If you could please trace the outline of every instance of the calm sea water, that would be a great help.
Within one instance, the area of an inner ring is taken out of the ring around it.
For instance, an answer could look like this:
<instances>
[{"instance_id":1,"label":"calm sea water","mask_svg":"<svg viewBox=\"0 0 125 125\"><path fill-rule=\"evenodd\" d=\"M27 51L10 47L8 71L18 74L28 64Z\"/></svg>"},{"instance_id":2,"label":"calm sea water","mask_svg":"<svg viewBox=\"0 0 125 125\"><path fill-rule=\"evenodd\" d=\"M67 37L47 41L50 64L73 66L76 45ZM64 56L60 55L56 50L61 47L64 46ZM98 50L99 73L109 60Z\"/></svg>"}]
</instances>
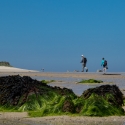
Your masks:
<instances>
[{"instance_id":1,"label":"calm sea water","mask_svg":"<svg viewBox=\"0 0 125 125\"><path fill-rule=\"evenodd\" d=\"M74 78L70 77L66 78L58 77L38 77L36 76L31 78L35 79L39 81L44 80L51 80L60 81L58 82L53 82L48 85L53 86L65 87L73 90L73 91L76 95L80 95L86 90L90 88L92 88L103 85L108 84L113 85L117 85L121 90L124 90L125 89L125 79L111 78L107 78L109 79L105 78L102 79L101 77L100 79L98 78L97 80L101 80L105 83L88 84L83 84L77 83L83 79L78 78ZM125 76L125 73L118 73L116 74L121 74L121 75ZM123 93L124 95L125 93L124 91L122 91Z\"/></svg>"}]
</instances>

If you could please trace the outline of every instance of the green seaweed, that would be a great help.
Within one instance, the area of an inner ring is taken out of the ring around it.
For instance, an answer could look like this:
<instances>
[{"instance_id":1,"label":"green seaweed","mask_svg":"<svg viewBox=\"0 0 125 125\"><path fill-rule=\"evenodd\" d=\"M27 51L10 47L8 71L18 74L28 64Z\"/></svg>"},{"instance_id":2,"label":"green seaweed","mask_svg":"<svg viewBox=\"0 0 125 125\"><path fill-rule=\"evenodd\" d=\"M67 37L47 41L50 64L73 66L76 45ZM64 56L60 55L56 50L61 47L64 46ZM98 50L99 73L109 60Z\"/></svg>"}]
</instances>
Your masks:
<instances>
[{"instance_id":1,"label":"green seaweed","mask_svg":"<svg viewBox=\"0 0 125 125\"><path fill-rule=\"evenodd\" d=\"M0 107L0 111L7 112L28 112L29 116L33 117L37 117L59 115L66 115L85 116L112 116L116 115L119 116L124 115L124 111L121 105L119 105L116 102L114 95L110 93L106 93L105 95L97 94L93 92L92 91L92 95L89 90L88 92L90 96L86 96L89 98L85 98L84 96L80 96L80 97L75 95L72 90L65 88L62 89L58 87L52 87L40 82L40 84L36 85L36 83L35 83L37 92L36 93L32 91L27 94L29 95L25 96L26 93L23 94L16 105L12 103L12 100L10 100L6 103L2 104L1 102ZM23 100L25 99L26 101L24 102Z\"/></svg>"},{"instance_id":2,"label":"green seaweed","mask_svg":"<svg viewBox=\"0 0 125 125\"><path fill-rule=\"evenodd\" d=\"M89 80L82 80L79 82L77 83L103 83L103 81L99 80L91 79L87 79Z\"/></svg>"},{"instance_id":3,"label":"green seaweed","mask_svg":"<svg viewBox=\"0 0 125 125\"><path fill-rule=\"evenodd\" d=\"M123 104L125 107L125 97L123 97Z\"/></svg>"},{"instance_id":4,"label":"green seaweed","mask_svg":"<svg viewBox=\"0 0 125 125\"><path fill-rule=\"evenodd\" d=\"M56 81L54 80L41 80L41 82L46 84L51 83Z\"/></svg>"},{"instance_id":5,"label":"green seaweed","mask_svg":"<svg viewBox=\"0 0 125 125\"><path fill-rule=\"evenodd\" d=\"M93 94L87 99L86 100L84 106L84 107L81 111L82 114L88 116L109 116L116 115L121 116L119 115L124 115L124 111L122 107L118 106L111 105L108 101L108 99L107 101L104 97L94 94Z\"/></svg>"},{"instance_id":6,"label":"green seaweed","mask_svg":"<svg viewBox=\"0 0 125 125\"><path fill-rule=\"evenodd\" d=\"M81 97L73 98L75 99L68 97L70 96L61 96L54 92L49 92L52 94L48 96L44 94L40 96L40 94L36 99L36 95L34 94L28 96L28 99L26 103L21 106L12 106L8 104L4 105L5 106L0 106L0 111L11 111L24 112L28 112L29 116L34 117L38 117L52 115L59 115L70 114L68 115L74 114L80 116L80 115L85 116L108 116L117 115L119 116L124 115L124 110L119 106L115 106L109 103L108 101L109 95L105 96L108 98L106 99L101 96L94 94L91 95L88 99L84 99ZM73 110L69 112L64 111L63 108L64 104L66 101L67 99L73 106Z\"/></svg>"}]
</instances>

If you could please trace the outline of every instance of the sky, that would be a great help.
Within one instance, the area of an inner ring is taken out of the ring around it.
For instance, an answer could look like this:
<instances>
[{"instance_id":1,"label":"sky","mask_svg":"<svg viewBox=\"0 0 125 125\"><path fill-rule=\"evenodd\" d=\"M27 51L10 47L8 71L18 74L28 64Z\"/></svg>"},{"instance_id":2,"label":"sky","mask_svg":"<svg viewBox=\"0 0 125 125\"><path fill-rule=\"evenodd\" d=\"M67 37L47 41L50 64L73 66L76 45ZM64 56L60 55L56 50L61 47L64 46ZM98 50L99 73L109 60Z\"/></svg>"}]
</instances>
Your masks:
<instances>
[{"instance_id":1,"label":"sky","mask_svg":"<svg viewBox=\"0 0 125 125\"><path fill-rule=\"evenodd\" d=\"M103 57L107 60L109 69L107 70L110 72L125 72L125 13L125 0L0 0L0 61L6 61L10 63L14 67L32 70L36 70L41 71L42 67L47 72L64 72L68 71L72 72L75 70L81 71L82 67L80 62L81 60L81 55L84 55L88 59L87 66L90 72L95 72L99 69L101 69L101 61Z\"/></svg>"}]
</instances>

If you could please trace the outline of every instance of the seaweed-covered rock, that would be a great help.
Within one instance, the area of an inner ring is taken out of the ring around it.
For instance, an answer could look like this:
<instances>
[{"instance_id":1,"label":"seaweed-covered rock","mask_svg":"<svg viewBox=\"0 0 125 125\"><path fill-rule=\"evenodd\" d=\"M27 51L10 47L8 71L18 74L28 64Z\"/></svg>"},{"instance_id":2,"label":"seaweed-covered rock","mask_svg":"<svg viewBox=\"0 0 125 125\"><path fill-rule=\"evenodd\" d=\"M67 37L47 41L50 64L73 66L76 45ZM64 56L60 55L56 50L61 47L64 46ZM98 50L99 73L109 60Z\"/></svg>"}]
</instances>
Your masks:
<instances>
[{"instance_id":1,"label":"seaweed-covered rock","mask_svg":"<svg viewBox=\"0 0 125 125\"><path fill-rule=\"evenodd\" d=\"M103 81L101 80L89 79L87 80L82 80L78 83L103 83Z\"/></svg>"},{"instance_id":2,"label":"seaweed-covered rock","mask_svg":"<svg viewBox=\"0 0 125 125\"><path fill-rule=\"evenodd\" d=\"M84 93L80 96L83 97L85 99L89 98L94 92L96 94L103 97L108 100L108 102L114 105L117 105L122 106L124 104L123 101L123 94L122 93L116 85L103 85L95 88L91 88L83 92Z\"/></svg>"},{"instance_id":3,"label":"seaweed-covered rock","mask_svg":"<svg viewBox=\"0 0 125 125\"><path fill-rule=\"evenodd\" d=\"M87 116L114 116L118 115L120 116L125 114L124 111L124 109L120 106L116 105L118 106L112 104L107 101L109 100L107 100L103 97L99 95L93 93L92 95L91 93L91 96L85 100L84 107L81 109L80 114Z\"/></svg>"},{"instance_id":4,"label":"seaweed-covered rock","mask_svg":"<svg viewBox=\"0 0 125 125\"><path fill-rule=\"evenodd\" d=\"M66 110L69 108L66 108L62 109L63 105L64 105L65 108L66 102L65 100L67 100L68 101L67 97L71 99L70 100L69 102L72 104L72 100L78 97L73 93L74 92L70 89L57 87L52 87L46 84L39 81L33 79L27 76L24 76L22 77L18 75L14 75L16 76L8 76L0 77L0 104L4 110L9 110L13 109L15 111L33 111L37 110L41 111L41 114L52 113L50 112L57 113L61 111L64 112L70 112L70 110ZM69 109L73 106L69 105L71 106Z\"/></svg>"},{"instance_id":5,"label":"seaweed-covered rock","mask_svg":"<svg viewBox=\"0 0 125 125\"><path fill-rule=\"evenodd\" d=\"M69 112L74 113L74 103L73 103L71 98L67 98L64 102L62 110L65 112Z\"/></svg>"},{"instance_id":6,"label":"seaweed-covered rock","mask_svg":"<svg viewBox=\"0 0 125 125\"><path fill-rule=\"evenodd\" d=\"M39 93L41 95L49 93L49 91L54 91L61 95L68 95L73 94L71 95L76 96L73 92L72 90L65 88L62 89L58 87L52 87L48 85L46 85L43 81L43 83L36 80L34 80L31 78L27 76L24 76L22 77L18 75L14 76L10 76L0 77L0 104L4 104L9 103L13 105L18 105L20 100L20 103L21 105L25 103L27 99L28 95L30 95L34 93L36 96L36 98Z\"/></svg>"},{"instance_id":7,"label":"seaweed-covered rock","mask_svg":"<svg viewBox=\"0 0 125 125\"><path fill-rule=\"evenodd\" d=\"M22 77L18 75L14 75L16 76L10 76L0 77L0 111L26 111L31 116L39 117L37 116L53 115L73 113L81 115L96 116L101 116L120 115L124 115L124 111L122 108L123 101L122 97L122 93L120 91L117 86L102 86L91 89L86 90L80 97L76 96L72 90L67 88L53 87L39 81L33 79L27 76Z\"/></svg>"}]
</instances>

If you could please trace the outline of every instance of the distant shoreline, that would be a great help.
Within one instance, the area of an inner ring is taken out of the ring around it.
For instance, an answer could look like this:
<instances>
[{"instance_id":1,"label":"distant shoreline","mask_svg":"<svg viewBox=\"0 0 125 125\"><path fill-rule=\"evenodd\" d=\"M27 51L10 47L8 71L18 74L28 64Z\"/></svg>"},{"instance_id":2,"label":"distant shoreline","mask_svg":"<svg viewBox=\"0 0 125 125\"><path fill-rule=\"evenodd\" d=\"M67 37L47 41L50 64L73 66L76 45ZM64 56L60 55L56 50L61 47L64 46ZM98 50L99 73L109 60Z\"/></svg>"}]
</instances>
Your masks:
<instances>
[{"instance_id":1,"label":"distant shoreline","mask_svg":"<svg viewBox=\"0 0 125 125\"><path fill-rule=\"evenodd\" d=\"M0 66L0 72L4 72L2 73L7 72L38 72L40 71L31 70L18 68L6 66Z\"/></svg>"},{"instance_id":2,"label":"distant shoreline","mask_svg":"<svg viewBox=\"0 0 125 125\"><path fill-rule=\"evenodd\" d=\"M75 72L42 72L31 70L18 69L14 70L10 69L12 70L5 69L7 70L2 70L0 67L0 76L7 75L19 75L23 76L38 77L55 77L70 78L68 77L75 78L83 78L81 79L86 78L86 79L90 78L93 79L100 78L98 79L105 78L112 78L125 79L125 73L121 74L117 73L116 75L116 73L112 73L112 76L110 72L109 74L111 75L103 75L103 73L95 73L97 72L93 73L89 73L77 72L79 73Z\"/></svg>"}]
</instances>

